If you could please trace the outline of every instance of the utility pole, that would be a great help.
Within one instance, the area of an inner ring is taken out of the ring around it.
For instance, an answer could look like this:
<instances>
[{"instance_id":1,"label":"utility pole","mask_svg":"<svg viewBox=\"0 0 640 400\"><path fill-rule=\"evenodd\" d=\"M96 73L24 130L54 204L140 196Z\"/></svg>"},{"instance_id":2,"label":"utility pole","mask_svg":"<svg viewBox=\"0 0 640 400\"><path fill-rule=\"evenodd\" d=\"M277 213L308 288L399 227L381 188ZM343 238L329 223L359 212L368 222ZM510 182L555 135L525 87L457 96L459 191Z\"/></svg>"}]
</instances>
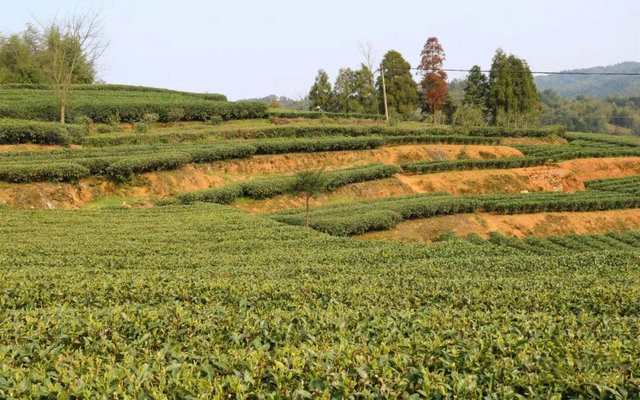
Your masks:
<instances>
[{"instance_id":1,"label":"utility pole","mask_svg":"<svg viewBox=\"0 0 640 400\"><path fill-rule=\"evenodd\" d=\"M387 102L386 90L384 72L384 67L382 61L381 64L380 68L382 80L383 96L385 115L385 119L387 123L389 122L389 118Z\"/></svg>"}]
</instances>

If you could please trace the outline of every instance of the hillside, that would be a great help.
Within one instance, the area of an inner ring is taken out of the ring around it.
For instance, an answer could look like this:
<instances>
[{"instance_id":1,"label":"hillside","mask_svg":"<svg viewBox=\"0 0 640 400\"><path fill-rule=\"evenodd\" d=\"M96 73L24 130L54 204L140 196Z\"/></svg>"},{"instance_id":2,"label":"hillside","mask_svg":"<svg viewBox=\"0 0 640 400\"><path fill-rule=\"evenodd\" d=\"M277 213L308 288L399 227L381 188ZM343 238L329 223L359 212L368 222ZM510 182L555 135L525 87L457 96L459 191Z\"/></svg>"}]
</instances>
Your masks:
<instances>
[{"instance_id":1,"label":"hillside","mask_svg":"<svg viewBox=\"0 0 640 400\"><path fill-rule=\"evenodd\" d=\"M84 111L83 124L61 125L33 112L42 103L54 110L45 90L5 88L12 101L0 101L0 109L29 119L0 119L0 317L0 398L593 398L640 398L640 367L640 138L568 132L561 126L525 128L436 126L420 122L385 123L374 116L267 110L266 105L212 100L186 94L124 89L78 93L71 108ZM296 190L298 171L321 171L323 192L309 201ZM173 114L176 103L185 108L179 119ZM160 113L158 122L147 117L150 111Z\"/></svg>"},{"instance_id":2,"label":"hillside","mask_svg":"<svg viewBox=\"0 0 640 400\"><path fill-rule=\"evenodd\" d=\"M572 75L548 75L544 76L536 76L534 80L539 91L550 89L563 96L573 98L580 96L594 97L601 99L611 95L630 96L638 96L640 93L640 76L598 76L594 75L590 76ZM640 62L624 62L616 65L601 67L597 67L564 71L565 72L576 72L585 73L589 72L606 73L640 73Z\"/></svg>"}]
</instances>

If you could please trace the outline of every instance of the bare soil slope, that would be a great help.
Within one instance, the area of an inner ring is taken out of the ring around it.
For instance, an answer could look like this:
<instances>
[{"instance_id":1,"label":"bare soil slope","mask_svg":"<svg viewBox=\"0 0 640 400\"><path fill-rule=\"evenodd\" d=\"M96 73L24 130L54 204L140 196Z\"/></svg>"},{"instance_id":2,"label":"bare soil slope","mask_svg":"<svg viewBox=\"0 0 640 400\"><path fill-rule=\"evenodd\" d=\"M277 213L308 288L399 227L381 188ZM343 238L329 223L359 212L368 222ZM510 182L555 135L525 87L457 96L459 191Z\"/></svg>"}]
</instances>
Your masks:
<instances>
[{"instance_id":1,"label":"bare soil slope","mask_svg":"<svg viewBox=\"0 0 640 400\"><path fill-rule=\"evenodd\" d=\"M490 232L494 231L505 235L517 237L532 236L544 237L552 235L583 234L589 234L626 231L640 228L640 209L590 212L564 212L509 215L496 215L484 213L472 214L464 214L406 221L400 223L393 229L386 231L365 233L356 237L366 240L397 240L409 242L428 242L435 241L442 232L452 232L459 236L465 236L471 233L475 233L486 238Z\"/></svg>"}]
</instances>

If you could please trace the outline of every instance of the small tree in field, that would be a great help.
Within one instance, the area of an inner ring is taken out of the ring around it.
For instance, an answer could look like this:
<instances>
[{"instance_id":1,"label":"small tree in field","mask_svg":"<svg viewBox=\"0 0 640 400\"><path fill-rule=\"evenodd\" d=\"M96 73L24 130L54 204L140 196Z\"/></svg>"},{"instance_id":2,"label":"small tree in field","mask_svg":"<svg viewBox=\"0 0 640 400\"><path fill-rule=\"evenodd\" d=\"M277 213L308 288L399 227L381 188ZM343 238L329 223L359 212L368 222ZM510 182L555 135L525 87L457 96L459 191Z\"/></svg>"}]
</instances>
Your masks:
<instances>
[{"instance_id":1,"label":"small tree in field","mask_svg":"<svg viewBox=\"0 0 640 400\"><path fill-rule=\"evenodd\" d=\"M107 47L102 37L102 28L98 14L85 14L83 15L73 15L63 20L55 20L43 27L43 38L45 50L45 65L46 71L49 76L60 105L60 123L65 124L65 112L72 84L76 83L77 77L88 74L92 82L95 72L95 63Z\"/></svg>"},{"instance_id":2,"label":"small tree in field","mask_svg":"<svg viewBox=\"0 0 640 400\"><path fill-rule=\"evenodd\" d=\"M296 174L294 182L290 191L295 195L300 195L304 196L306 205L305 226L309 227L310 218L309 217L309 199L320 194L328 191L328 177L323 171L319 171L305 170L307 171L302 171Z\"/></svg>"}]
</instances>

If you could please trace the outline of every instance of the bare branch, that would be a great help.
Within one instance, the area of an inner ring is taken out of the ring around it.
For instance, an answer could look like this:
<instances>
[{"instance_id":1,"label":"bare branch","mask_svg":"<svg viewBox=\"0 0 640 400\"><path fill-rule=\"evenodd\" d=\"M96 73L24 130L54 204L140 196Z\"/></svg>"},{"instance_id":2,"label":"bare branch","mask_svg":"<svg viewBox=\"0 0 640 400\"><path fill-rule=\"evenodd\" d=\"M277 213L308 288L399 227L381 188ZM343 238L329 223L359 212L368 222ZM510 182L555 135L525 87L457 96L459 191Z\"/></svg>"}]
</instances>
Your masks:
<instances>
[{"instance_id":1,"label":"bare branch","mask_svg":"<svg viewBox=\"0 0 640 400\"><path fill-rule=\"evenodd\" d=\"M42 26L44 44L49 60L49 69L53 85L60 103L61 111L60 121L64 124L64 114L71 86L79 73L88 72L93 81L95 74L95 66L97 61L104 52L107 44L103 39L103 28L99 13L71 14L63 19L55 18L46 26Z\"/></svg>"},{"instance_id":2,"label":"bare branch","mask_svg":"<svg viewBox=\"0 0 640 400\"><path fill-rule=\"evenodd\" d=\"M377 64L376 61L376 53L371 42L366 43L360 43L359 48L364 61L363 60L363 64L366 65L372 73L375 69Z\"/></svg>"}]
</instances>

